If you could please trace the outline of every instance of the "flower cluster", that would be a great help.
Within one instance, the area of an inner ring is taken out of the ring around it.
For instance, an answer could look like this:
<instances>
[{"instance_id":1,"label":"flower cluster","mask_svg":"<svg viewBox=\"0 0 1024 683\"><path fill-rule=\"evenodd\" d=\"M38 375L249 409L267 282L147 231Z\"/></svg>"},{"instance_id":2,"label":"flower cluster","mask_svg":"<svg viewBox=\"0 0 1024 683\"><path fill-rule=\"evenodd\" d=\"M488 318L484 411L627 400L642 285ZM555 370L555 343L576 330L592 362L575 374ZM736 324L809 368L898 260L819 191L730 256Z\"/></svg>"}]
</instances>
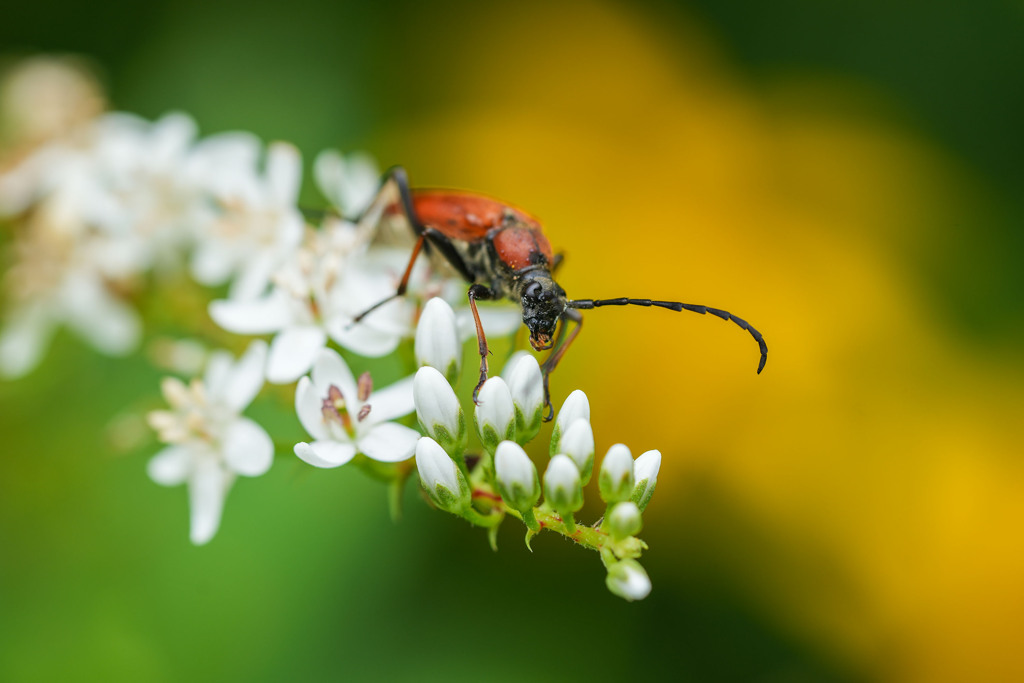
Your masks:
<instances>
[{"instance_id":1,"label":"flower cluster","mask_svg":"<svg viewBox=\"0 0 1024 683\"><path fill-rule=\"evenodd\" d=\"M621 443L608 450L596 475L605 515L591 527L576 522L596 461L588 398L580 390L571 393L557 414L543 478L524 448L542 431L545 394L541 370L532 354L517 353L481 387L477 403L465 410L457 392L465 343L475 332L462 287L440 277L424 258L412 269L406 296L394 297L411 253L392 244L388 193L377 193L377 169L369 157L324 151L313 162L315 180L331 209L314 225L297 204L302 177L300 152L287 143L264 144L248 133L223 133L200 139L193 119L177 112L155 121L103 110L103 97L86 71L68 61L43 59L29 62L0 85L0 117L8 127L0 136L0 221L11 226L13 264L3 279L5 317L0 328L0 375L12 378L27 374L40 362L53 331L66 325L102 353L126 355L148 340L150 355L185 378L166 377L161 388L169 408L150 412L149 423L165 447L149 460L148 474L158 485L188 485L192 543L207 544L219 530L227 495L238 476L257 477L270 470L277 449L265 428L242 414L269 384L294 385L294 416L310 437L277 453L322 469L353 465L388 483L396 511L402 488L415 470L430 502L487 529L494 545L499 524L510 515L527 525L526 542L546 528L598 552L607 569L608 589L630 601L646 597L651 583L637 559L646 546L636 535L657 479L661 454L651 450L635 460ZM190 338L173 341L153 336L144 301L160 291L180 312L174 326L189 329ZM508 336L519 327L521 314L514 306L481 306L480 315L489 338ZM407 368L382 382L360 367L386 355ZM174 299L183 280L204 294ZM246 348L237 360L226 348ZM462 303L457 311L443 297Z\"/></svg>"},{"instance_id":2,"label":"flower cluster","mask_svg":"<svg viewBox=\"0 0 1024 683\"><path fill-rule=\"evenodd\" d=\"M569 395L558 412L549 449L550 457L542 479L524 447L540 432L544 408L543 377L535 357L523 351L510 357L502 376L490 377L481 388L473 414L480 451L472 454L468 448L470 432L466 415L451 383L458 369L449 350L457 346L454 314L441 299L431 300L420 324L433 332L429 342L417 342L417 356L424 365L415 374L413 393L418 422L425 435L416 443L416 464L423 490L435 506L488 529L493 544L498 526L509 514L526 524L526 544L543 529L554 531L598 552L608 571L607 584L610 591L630 601L645 598L652 586L637 559L647 546L635 536L642 527L642 514L654 492L661 461L660 453L652 449L634 460L624 444L613 445L602 460L598 476L600 497L607 506L602 520L592 526L578 526L574 515L584 506L584 489L594 472L595 448L588 398L578 389Z\"/></svg>"}]
</instances>

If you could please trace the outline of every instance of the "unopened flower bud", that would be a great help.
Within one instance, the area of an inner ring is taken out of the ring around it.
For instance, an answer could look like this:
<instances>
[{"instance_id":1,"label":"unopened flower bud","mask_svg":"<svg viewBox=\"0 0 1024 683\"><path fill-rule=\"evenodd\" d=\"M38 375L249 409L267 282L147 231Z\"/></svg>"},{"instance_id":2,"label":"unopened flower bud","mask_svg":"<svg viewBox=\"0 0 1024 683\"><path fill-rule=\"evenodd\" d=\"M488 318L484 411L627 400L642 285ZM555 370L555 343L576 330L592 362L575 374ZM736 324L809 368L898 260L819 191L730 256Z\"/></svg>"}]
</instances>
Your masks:
<instances>
[{"instance_id":1,"label":"unopened flower bud","mask_svg":"<svg viewBox=\"0 0 1024 683\"><path fill-rule=\"evenodd\" d=\"M564 432L561 441L561 448L560 452L570 457L579 469L582 486L586 486L592 476L594 462L595 448L593 433L591 425L587 420L581 418L575 420Z\"/></svg>"},{"instance_id":2,"label":"unopened flower bud","mask_svg":"<svg viewBox=\"0 0 1024 683\"><path fill-rule=\"evenodd\" d=\"M516 441L521 444L525 444L539 432L543 417L544 398L543 379L537 360L527 352L512 357L504 374L515 406L516 422Z\"/></svg>"},{"instance_id":3,"label":"unopened flower bud","mask_svg":"<svg viewBox=\"0 0 1024 683\"><path fill-rule=\"evenodd\" d=\"M439 371L429 366L424 366L417 371L413 384L413 393L417 416L421 428L446 451L456 457L461 457L468 443L468 433L464 413L452 387Z\"/></svg>"},{"instance_id":4,"label":"unopened flower bud","mask_svg":"<svg viewBox=\"0 0 1024 683\"><path fill-rule=\"evenodd\" d=\"M557 414L553 428L549 454L553 456L558 453L566 453L565 449L561 447L561 441L569 427L578 419L583 419L589 423L590 417L590 407L588 398L582 390L573 390L565 400Z\"/></svg>"},{"instance_id":5,"label":"unopened flower bud","mask_svg":"<svg viewBox=\"0 0 1024 683\"><path fill-rule=\"evenodd\" d=\"M503 441L497 445L495 456L495 473L497 486L502 497L509 506L525 515L529 512L532 517L532 509L539 499L540 487L536 467L522 447L512 441Z\"/></svg>"},{"instance_id":6,"label":"unopened flower bud","mask_svg":"<svg viewBox=\"0 0 1024 683\"><path fill-rule=\"evenodd\" d=\"M471 494L467 481L452 459L438 443L429 437L422 437L416 444L416 463L421 483L429 498L438 508L458 514L470 504Z\"/></svg>"},{"instance_id":7,"label":"unopened flower bud","mask_svg":"<svg viewBox=\"0 0 1024 683\"><path fill-rule=\"evenodd\" d=\"M583 506L583 495L581 485L580 474L573 460L564 454L558 454L551 459L544 475L544 490L546 502L555 510L561 514L576 512Z\"/></svg>"},{"instance_id":8,"label":"unopened flower bud","mask_svg":"<svg viewBox=\"0 0 1024 683\"><path fill-rule=\"evenodd\" d=\"M599 478L599 488L602 499L609 504L629 500L634 488L634 462L628 447L622 444L615 444L609 450L602 463Z\"/></svg>"},{"instance_id":9,"label":"unopened flower bud","mask_svg":"<svg viewBox=\"0 0 1024 683\"><path fill-rule=\"evenodd\" d=\"M615 504L605 518L604 526L616 540L636 535L642 529L642 516L639 507L632 500Z\"/></svg>"},{"instance_id":10,"label":"unopened flower bud","mask_svg":"<svg viewBox=\"0 0 1024 683\"><path fill-rule=\"evenodd\" d=\"M634 467L635 484L631 499L638 506L641 511L645 510L654 492L661 463L661 453L657 450L652 450L644 453L635 460Z\"/></svg>"},{"instance_id":11,"label":"unopened flower bud","mask_svg":"<svg viewBox=\"0 0 1024 683\"><path fill-rule=\"evenodd\" d=\"M435 296L427 302L421 315L416 329L414 347L417 364L421 366L430 366L440 371L450 383L455 383L458 377L462 354L462 346L459 340L454 311L447 302Z\"/></svg>"},{"instance_id":12,"label":"unopened flower bud","mask_svg":"<svg viewBox=\"0 0 1024 683\"><path fill-rule=\"evenodd\" d=\"M651 592L651 582L643 567L634 559L626 559L615 563L609 569L606 579L606 585L611 592L628 601L642 600Z\"/></svg>"},{"instance_id":13,"label":"unopened flower bud","mask_svg":"<svg viewBox=\"0 0 1024 683\"><path fill-rule=\"evenodd\" d=\"M496 376L488 379L479 391L475 414L478 431L482 444L487 452L493 454L501 441L514 439L516 415L512 397L507 385L501 377Z\"/></svg>"}]
</instances>

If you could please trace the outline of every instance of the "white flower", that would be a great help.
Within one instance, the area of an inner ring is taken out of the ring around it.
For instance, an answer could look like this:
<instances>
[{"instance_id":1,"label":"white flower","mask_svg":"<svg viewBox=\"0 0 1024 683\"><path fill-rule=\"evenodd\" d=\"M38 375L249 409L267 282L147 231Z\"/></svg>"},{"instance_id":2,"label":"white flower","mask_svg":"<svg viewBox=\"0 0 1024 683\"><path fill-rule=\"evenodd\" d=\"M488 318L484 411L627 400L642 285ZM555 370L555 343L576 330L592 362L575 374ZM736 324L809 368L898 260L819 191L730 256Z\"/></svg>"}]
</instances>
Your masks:
<instances>
[{"instance_id":1,"label":"white flower","mask_svg":"<svg viewBox=\"0 0 1024 683\"><path fill-rule=\"evenodd\" d=\"M204 544L213 537L219 526L225 498L237 475L258 476L269 470L273 456L273 444L264 429L251 420L240 416L262 387L264 365L267 352L265 342L254 342L236 363L226 351L212 354L203 380L195 380L188 386L171 377L163 382L163 393L173 409L168 411L154 411L148 418L162 441L171 444L151 459L148 465L149 476L157 483L168 486L187 483L189 488L191 527L190 538L195 545Z\"/></svg>"},{"instance_id":2,"label":"white flower","mask_svg":"<svg viewBox=\"0 0 1024 683\"><path fill-rule=\"evenodd\" d=\"M416 412L420 425L427 435L433 438L450 454L457 457L462 455L466 447L468 439L468 431L464 414L458 399L449 383L439 371L429 366L419 368L414 378L413 390Z\"/></svg>"},{"instance_id":3,"label":"white flower","mask_svg":"<svg viewBox=\"0 0 1024 683\"><path fill-rule=\"evenodd\" d=\"M455 382L458 377L462 355L462 347L459 337L455 314L450 305L440 297L432 297L425 305L416 328L414 348L418 365L434 367L442 373L449 382Z\"/></svg>"},{"instance_id":4,"label":"white flower","mask_svg":"<svg viewBox=\"0 0 1024 683\"><path fill-rule=\"evenodd\" d=\"M568 456L559 454L551 459L545 472L543 483L546 502L557 511L561 513L578 511L583 505L580 473L575 464Z\"/></svg>"},{"instance_id":5,"label":"white flower","mask_svg":"<svg viewBox=\"0 0 1024 683\"><path fill-rule=\"evenodd\" d=\"M610 448L603 461L599 475L599 488L602 499L609 504L622 501L629 500L634 488L634 462L629 449L624 444L615 444Z\"/></svg>"},{"instance_id":6,"label":"white flower","mask_svg":"<svg viewBox=\"0 0 1024 683\"><path fill-rule=\"evenodd\" d=\"M655 490L658 472L659 472L662 458L660 451L652 450L644 453L635 460L634 467L635 484L631 499L643 511L648 504Z\"/></svg>"},{"instance_id":7,"label":"white flower","mask_svg":"<svg viewBox=\"0 0 1024 683\"><path fill-rule=\"evenodd\" d=\"M314 175L318 186L324 196L346 216L352 218L361 215L372 201L380 186L380 173L372 157L363 153L351 153L346 157L336 150L324 150L317 157L314 163Z\"/></svg>"},{"instance_id":8,"label":"white flower","mask_svg":"<svg viewBox=\"0 0 1024 683\"><path fill-rule=\"evenodd\" d=\"M296 389L296 409L300 422L314 440L297 444L293 450L299 458L316 467L331 468L347 464L358 452L378 462L398 462L413 457L419 435L418 431L390 421L413 411L412 378L407 378L374 393L369 373L365 373L357 381L339 354L329 348L319 352L310 377L302 377Z\"/></svg>"},{"instance_id":9,"label":"white flower","mask_svg":"<svg viewBox=\"0 0 1024 683\"><path fill-rule=\"evenodd\" d=\"M197 145L189 161L192 174L203 177L212 198L216 200L216 208L196 232L196 247L191 260L191 270L197 281L209 286L222 284L232 278L230 297L237 299L250 299L263 293L272 275L298 248L303 236L304 221L297 207L301 178L301 159L297 149L285 142L269 145L263 176L257 174L255 166L260 152L259 141L253 136L242 133L226 133L208 138Z\"/></svg>"},{"instance_id":10,"label":"white flower","mask_svg":"<svg viewBox=\"0 0 1024 683\"><path fill-rule=\"evenodd\" d=\"M19 377L33 370L41 359L55 330L65 324L102 353L115 356L127 354L136 348L141 337L141 322L136 312L113 293L94 258L100 258L103 251L78 249L72 244L67 247L56 246L57 255L51 245L32 239L23 252L24 256L8 273L7 284L15 302L9 312L0 336L0 376ZM33 251L33 244L41 248Z\"/></svg>"},{"instance_id":11,"label":"white flower","mask_svg":"<svg viewBox=\"0 0 1024 683\"><path fill-rule=\"evenodd\" d=\"M422 486L436 506L451 512L456 512L469 504L472 495L465 478L452 459L440 445L429 437L423 437L416 443L416 464Z\"/></svg>"},{"instance_id":12,"label":"white flower","mask_svg":"<svg viewBox=\"0 0 1024 683\"><path fill-rule=\"evenodd\" d=\"M606 580L606 585L612 593L629 601L641 600L651 592L651 582L643 567L633 559L626 559L615 563L610 567Z\"/></svg>"},{"instance_id":13,"label":"white flower","mask_svg":"<svg viewBox=\"0 0 1024 683\"><path fill-rule=\"evenodd\" d=\"M536 358L528 352L518 352L510 358L502 374L507 382L516 410L516 440L521 444L526 443L538 433L543 419L544 395L543 378Z\"/></svg>"},{"instance_id":14,"label":"white flower","mask_svg":"<svg viewBox=\"0 0 1024 683\"><path fill-rule=\"evenodd\" d=\"M513 440L515 436L515 408L511 394L505 381L499 376L489 377L479 391L475 414L478 433L486 452L493 454L499 443L504 440Z\"/></svg>"},{"instance_id":15,"label":"white flower","mask_svg":"<svg viewBox=\"0 0 1024 683\"><path fill-rule=\"evenodd\" d=\"M585 393L581 390L573 390L565 400L557 415L552 433L550 448L550 455L565 452L560 446L560 442L570 425L576 420L581 418L589 422L590 418L590 410L589 401Z\"/></svg>"},{"instance_id":16,"label":"white flower","mask_svg":"<svg viewBox=\"0 0 1024 683\"><path fill-rule=\"evenodd\" d=\"M414 308L404 299L389 301L356 324L353 318L375 304L394 294L404 265L396 266L394 251L379 249L364 252L354 225L332 221L321 232L311 233L308 241L274 277L274 287L265 297L249 300L220 300L211 302L209 312L214 321L226 330L242 334L277 333L271 345L267 377L273 383L289 383L307 372L320 351L326 346L328 336L343 347L366 357L379 357L392 353L403 337L411 336Z\"/></svg>"},{"instance_id":17,"label":"white flower","mask_svg":"<svg viewBox=\"0 0 1024 683\"><path fill-rule=\"evenodd\" d=\"M521 512L531 509L539 499L540 487L536 467L519 444L512 441L503 441L498 445L495 455L495 474L497 486L502 497L509 506Z\"/></svg>"},{"instance_id":18,"label":"white flower","mask_svg":"<svg viewBox=\"0 0 1024 683\"><path fill-rule=\"evenodd\" d=\"M595 445L592 428L588 420L579 418L572 422L562 436L559 451L570 457L578 468L584 486L590 481L594 465Z\"/></svg>"}]
</instances>

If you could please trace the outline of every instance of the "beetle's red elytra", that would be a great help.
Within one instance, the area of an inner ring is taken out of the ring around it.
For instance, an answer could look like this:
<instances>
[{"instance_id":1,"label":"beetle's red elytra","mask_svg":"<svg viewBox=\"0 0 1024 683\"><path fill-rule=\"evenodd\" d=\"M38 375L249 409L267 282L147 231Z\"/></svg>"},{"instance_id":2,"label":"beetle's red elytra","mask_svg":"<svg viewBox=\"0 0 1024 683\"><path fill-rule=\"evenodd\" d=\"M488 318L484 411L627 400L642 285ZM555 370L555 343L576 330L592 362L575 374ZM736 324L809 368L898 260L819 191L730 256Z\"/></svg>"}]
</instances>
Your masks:
<instances>
[{"instance_id":1,"label":"beetle's red elytra","mask_svg":"<svg viewBox=\"0 0 1024 683\"><path fill-rule=\"evenodd\" d=\"M520 304L532 347L537 351L552 349L542 366L547 421L552 417L548 384L549 377L581 329L582 316L578 311L607 306L635 305L711 314L734 323L751 334L760 347L760 357L757 372L761 372L767 360L767 346L761 334L744 320L726 311L701 305L631 298L570 300L552 276L562 259L555 255L539 221L521 209L487 196L465 191L428 189L410 189L406 173L401 167L394 167L385 174L380 190L364 216L378 212L403 214L417 236L410 260L395 294L376 304L355 318L357 322L386 302L405 293L413 266L422 250L436 251L469 283L468 298L474 318L481 361L479 379L473 393L474 402L488 375L488 348L476 304L477 300L509 299Z\"/></svg>"}]
</instances>

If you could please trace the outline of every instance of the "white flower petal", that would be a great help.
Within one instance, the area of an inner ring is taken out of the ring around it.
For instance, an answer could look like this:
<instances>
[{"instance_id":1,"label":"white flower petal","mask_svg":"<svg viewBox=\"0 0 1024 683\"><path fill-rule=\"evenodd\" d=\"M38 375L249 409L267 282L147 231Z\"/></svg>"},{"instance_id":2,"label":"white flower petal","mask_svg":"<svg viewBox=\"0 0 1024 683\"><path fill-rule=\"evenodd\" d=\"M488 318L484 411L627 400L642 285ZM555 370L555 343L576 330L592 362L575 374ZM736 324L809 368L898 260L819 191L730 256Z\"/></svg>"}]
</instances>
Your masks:
<instances>
[{"instance_id":1,"label":"white flower petal","mask_svg":"<svg viewBox=\"0 0 1024 683\"><path fill-rule=\"evenodd\" d=\"M299 458L311 465L321 468L332 468L341 466L349 462L356 454L355 444L332 441L315 441L311 443L299 443L295 445L294 452Z\"/></svg>"},{"instance_id":2,"label":"white flower petal","mask_svg":"<svg viewBox=\"0 0 1024 683\"><path fill-rule=\"evenodd\" d=\"M222 445L224 458L227 464L234 472L247 476L258 476L263 474L270 468L273 458L274 447L271 438L263 428L252 420L243 417L237 419L227 428Z\"/></svg>"},{"instance_id":3,"label":"white flower petal","mask_svg":"<svg viewBox=\"0 0 1024 683\"><path fill-rule=\"evenodd\" d=\"M209 314L214 321L225 330L239 334L263 334L279 331L292 323L294 317L291 308L290 298L284 291L276 290L264 298L252 300L215 300L209 304Z\"/></svg>"},{"instance_id":4,"label":"white flower petal","mask_svg":"<svg viewBox=\"0 0 1024 683\"><path fill-rule=\"evenodd\" d=\"M36 367L48 346L56 325L48 313L41 305L18 310L9 320L0 335L0 375L10 378L23 376Z\"/></svg>"},{"instance_id":5,"label":"white flower petal","mask_svg":"<svg viewBox=\"0 0 1024 683\"><path fill-rule=\"evenodd\" d=\"M180 485L186 481L192 468L192 456L191 451L188 447L177 445L171 445L161 450L148 461L147 468L147 473L152 480L158 484L166 486Z\"/></svg>"},{"instance_id":6,"label":"white flower petal","mask_svg":"<svg viewBox=\"0 0 1024 683\"><path fill-rule=\"evenodd\" d=\"M341 318L330 321L328 328L332 339L344 348L357 354L369 358L374 358L386 356L394 351L400 342L402 335L380 329L364 322L352 324L347 319ZM374 311L371 315L377 315L379 311Z\"/></svg>"},{"instance_id":7,"label":"white flower petal","mask_svg":"<svg viewBox=\"0 0 1024 683\"><path fill-rule=\"evenodd\" d=\"M356 402L358 393L356 381L350 369L342 357L334 349L324 348L317 356L312 368L311 375L313 382L322 394L321 399L326 397L326 393L330 386L335 386L340 390L345 401L350 403L350 408Z\"/></svg>"},{"instance_id":8,"label":"white flower petal","mask_svg":"<svg viewBox=\"0 0 1024 683\"><path fill-rule=\"evenodd\" d=\"M301 181L301 157L297 148L287 143L278 142L270 145L268 151L266 170L269 191L277 206L293 206L297 200Z\"/></svg>"},{"instance_id":9,"label":"white flower petal","mask_svg":"<svg viewBox=\"0 0 1024 683\"><path fill-rule=\"evenodd\" d=\"M204 458L198 461L189 479L190 514L191 522L190 537L193 544L200 545L205 544L215 535L220 523L226 494L234 480L234 475L227 471L215 460Z\"/></svg>"},{"instance_id":10,"label":"white flower petal","mask_svg":"<svg viewBox=\"0 0 1024 683\"><path fill-rule=\"evenodd\" d=\"M208 286L217 286L226 282L230 277L235 266L234 251L218 240L206 239L200 241L192 255L190 262L190 271L194 279L201 284Z\"/></svg>"},{"instance_id":11,"label":"white flower petal","mask_svg":"<svg viewBox=\"0 0 1024 683\"><path fill-rule=\"evenodd\" d=\"M319 390L308 377L301 377L299 381L296 390L295 402L296 406L296 412L301 424L308 434L316 440L328 438L328 433L324 425L322 407L325 396L321 396Z\"/></svg>"},{"instance_id":12,"label":"white flower petal","mask_svg":"<svg viewBox=\"0 0 1024 683\"><path fill-rule=\"evenodd\" d=\"M208 381L207 387L212 394L215 390L223 403L236 412L240 412L246 408L258 394L264 383L264 372L268 355L268 346L263 340L253 341L240 359L229 370L225 377L223 385L216 385Z\"/></svg>"},{"instance_id":13,"label":"white flower petal","mask_svg":"<svg viewBox=\"0 0 1024 683\"><path fill-rule=\"evenodd\" d=\"M111 355L123 355L135 349L141 339L142 323L136 311L113 296L94 278L69 278L63 291L66 318L68 325L89 342L100 352Z\"/></svg>"},{"instance_id":14,"label":"white flower petal","mask_svg":"<svg viewBox=\"0 0 1024 683\"><path fill-rule=\"evenodd\" d=\"M410 414L415 410L414 394L413 389L414 377L410 376L402 379L388 386L378 390L376 389L371 393L369 401L372 407L371 412L367 419L375 423L387 421Z\"/></svg>"},{"instance_id":15,"label":"white flower petal","mask_svg":"<svg viewBox=\"0 0 1024 683\"><path fill-rule=\"evenodd\" d=\"M263 294L271 279L272 274L281 261L280 254L269 252L264 250L257 253L243 262L237 275L230 285L229 298L233 300L252 300Z\"/></svg>"},{"instance_id":16,"label":"white flower petal","mask_svg":"<svg viewBox=\"0 0 1024 683\"><path fill-rule=\"evenodd\" d=\"M284 329L272 340L267 367L267 380L273 383L288 383L294 381L309 370L317 356L327 343L326 334L322 328L315 326L296 326Z\"/></svg>"},{"instance_id":17,"label":"white flower petal","mask_svg":"<svg viewBox=\"0 0 1024 683\"><path fill-rule=\"evenodd\" d=\"M375 426L364 436L360 437L357 442L358 450L369 458L381 462L398 462L406 460L413 456L420 435L416 430L391 422L386 422Z\"/></svg>"}]
</instances>

